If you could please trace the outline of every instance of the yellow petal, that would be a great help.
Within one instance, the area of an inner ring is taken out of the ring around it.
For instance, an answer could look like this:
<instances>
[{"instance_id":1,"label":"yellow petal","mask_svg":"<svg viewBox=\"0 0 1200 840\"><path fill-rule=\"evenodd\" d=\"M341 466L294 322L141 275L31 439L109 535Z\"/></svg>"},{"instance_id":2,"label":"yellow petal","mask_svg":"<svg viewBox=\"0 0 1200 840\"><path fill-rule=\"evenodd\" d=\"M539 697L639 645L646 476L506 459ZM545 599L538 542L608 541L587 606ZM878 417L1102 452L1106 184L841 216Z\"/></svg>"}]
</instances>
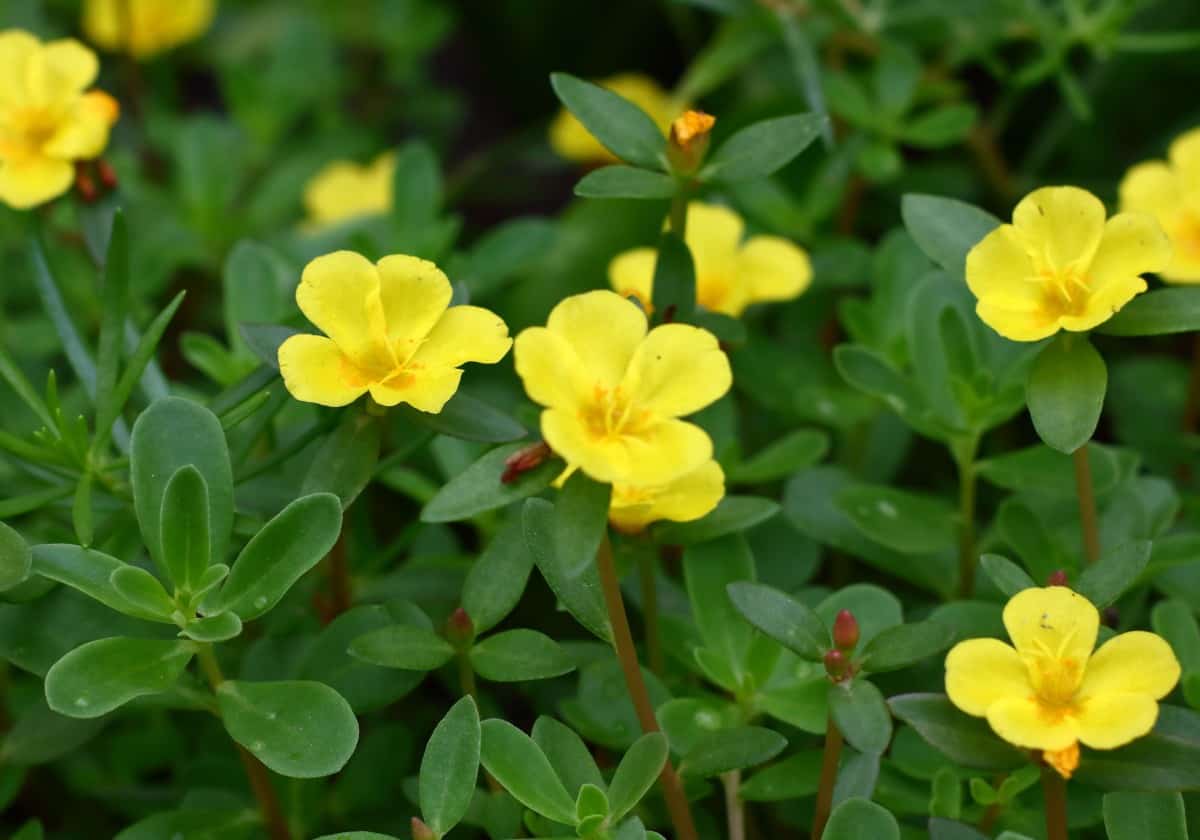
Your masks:
<instances>
[{"instance_id":1,"label":"yellow petal","mask_svg":"<svg viewBox=\"0 0 1200 840\"><path fill-rule=\"evenodd\" d=\"M782 301L792 299L803 293L811 283L812 277L811 261L805 251L783 237L771 236L758 236L750 239L740 251L738 271L741 281L746 287L748 302Z\"/></svg>"},{"instance_id":2,"label":"yellow petal","mask_svg":"<svg viewBox=\"0 0 1200 840\"><path fill-rule=\"evenodd\" d=\"M1076 723L1070 715L1058 713L1044 707L1033 699L1026 697L1001 699L989 706L986 716L989 724L995 733L1010 743L1027 749L1062 750L1067 748L1078 739Z\"/></svg>"},{"instance_id":3,"label":"yellow petal","mask_svg":"<svg viewBox=\"0 0 1200 840\"><path fill-rule=\"evenodd\" d=\"M92 91L78 98L75 104L50 140L45 145L44 150L48 155L71 160L89 159L98 157L108 143L109 132L119 113L119 107L112 97L101 91Z\"/></svg>"},{"instance_id":4,"label":"yellow petal","mask_svg":"<svg viewBox=\"0 0 1200 840\"><path fill-rule=\"evenodd\" d=\"M395 159L394 153L385 153L368 167L345 161L336 161L327 165L309 180L305 187L304 202L309 219L319 226L330 225L365 216L385 213L391 208Z\"/></svg>"},{"instance_id":5,"label":"yellow petal","mask_svg":"<svg viewBox=\"0 0 1200 840\"><path fill-rule=\"evenodd\" d=\"M645 312L652 312L653 278L657 257L655 248L638 248L620 254L609 263L608 274L610 285L614 291L623 297L635 297Z\"/></svg>"},{"instance_id":6,"label":"yellow petal","mask_svg":"<svg viewBox=\"0 0 1200 840\"><path fill-rule=\"evenodd\" d=\"M1072 265L1085 266L1089 263L1099 244L1103 231L1106 213L1100 200L1087 191L1076 187L1047 187L1033 191L1019 203L1013 212L1013 223L1021 239L1040 267L1062 269Z\"/></svg>"},{"instance_id":7,"label":"yellow petal","mask_svg":"<svg viewBox=\"0 0 1200 840\"><path fill-rule=\"evenodd\" d=\"M348 405L367 391L367 381L330 339L320 336L303 334L290 336L278 349L279 368L286 388L296 400L334 407Z\"/></svg>"},{"instance_id":8,"label":"yellow petal","mask_svg":"<svg viewBox=\"0 0 1200 840\"><path fill-rule=\"evenodd\" d=\"M574 410L587 398L591 389L588 373L565 338L543 327L532 327L521 331L514 344L514 357L516 370L530 399L544 406L557 406Z\"/></svg>"},{"instance_id":9,"label":"yellow petal","mask_svg":"<svg viewBox=\"0 0 1200 840\"><path fill-rule=\"evenodd\" d=\"M1087 661L1093 649L1099 628L1099 613L1091 602L1071 589L1060 586L1026 589L1011 598L1003 610L1003 621L1017 651L1023 655L1051 655L1057 658L1070 658L1081 664ZM1060 747L1047 746L1041 748L1056 749Z\"/></svg>"},{"instance_id":10,"label":"yellow petal","mask_svg":"<svg viewBox=\"0 0 1200 840\"><path fill-rule=\"evenodd\" d=\"M1092 261L1089 278L1097 292L1101 293L1109 283L1120 282L1146 273L1162 271L1170 262L1172 255L1172 245L1161 226L1151 214L1130 212L1118 214L1107 221L1100 245Z\"/></svg>"},{"instance_id":11,"label":"yellow petal","mask_svg":"<svg viewBox=\"0 0 1200 840\"><path fill-rule=\"evenodd\" d=\"M699 519L713 510L724 495L724 474L718 462L709 460L696 469L661 487L645 487L637 485L614 485L609 518L616 528L629 532L640 531L653 521L664 520L684 522Z\"/></svg>"},{"instance_id":12,"label":"yellow petal","mask_svg":"<svg viewBox=\"0 0 1200 840\"><path fill-rule=\"evenodd\" d=\"M1168 155L1172 167L1181 179L1183 191L1193 197L1200 193L1200 127L1180 135L1171 145Z\"/></svg>"},{"instance_id":13,"label":"yellow petal","mask_svg":"<svg viewBox=\"0 0 1200 840\"><path fill-rule=\"evenodd\" d=\"M384 377L398 366L386 340L384 314L380 294L379 272L367 259L351 251L339 251L313 259L305 268L296 295L298 305L308 319L335 342L338 347L358 368L371 377Z\"/></svg>"},{"instance_id":14,"label":"yellow petal","mask_svg":"<svg viewBox=\"0 0 1200 840\"><path fill-rule=\"evenodd\" d=\"M95 53L77 40L68 38L47 42L42 53L44 61L43 69L48 75L46 82L53 85L56 93L60 95L69 95L81 93L95 82L99 71L99 62Z\"/></svg>"},{"instance_id":15,"label":"yellow petal","mask_svg":"<svg viewBox=\"0 0 1200 840\"><path fill-rule=\"evenodd\" d=\"M413 355L446 312L452 297L451 285L445 274L432 262L409 255L391 255L379 261L378 266L384 315L388 340L399 361L403 363Z\"/></svg>"},{"instance_id":16,"label":"yellow petal","mask_svg":"<svg viewBox=\"0 0 1200 840\"><path fill-rule=\"evenodd\" d=\"M26 97L26 67L31 57L41 49L41 42L28 31L14 29L0 31L0 102L9 103L17 103Z\"/></svg>"},{"instance_id":17,"label":"yellow petal","mask_svg":"<svg viewBox=\"0 0 1200 840\"><path fill-rule=\"evenodd\" d=\"M1039 307L1008 307L989 301L980 301L976 307L976 311L981 320L1000 335L1014 341L1038 341L1059 331L1059 320L1055 315Z\"/></svg>"},{"instance_id":18,"label":"yellow petal","mask_svg":"<svg viewBox=\"0 0 1200 840\"><path fill-rule=\"evenodd\" d=\"M979 301L1012 309L1027 309L1040 305L1041 291L1040 283L1034 282L1036 272L1032 261L1016 229L1011 225L1001 225L987 235L969 251L966 259L965 274L968 287Z\"/></svg>"},{"instance_id":19,"label":"yellow petal","mask_svg":"<svg viewBox=\"0 0 1200 840\"><path fill-rule=\"evenodd\" d=\"M435 414L440 412L446 403L457 391L462 374L462 370L451 368L432 368L424 370L402 372L384 381L370 384L370 394L379 405L392 406L404 402L423 412Z\"/></svg>"},{"instance_id":20,"label":"yellow petal","mask_svg":"<svg viewBox=\"0 0 1200 840\"><path fill-rule=\"evenodd\" d=\"M694 259L698 287L706 275L736 271L737 258L744 230L744 225L740 216L728 207L692 201L688 207L686 234L685 239Z\"/></svg>"},{"instance_id":21,"label":"yellow petal","mask_svg":"<svg viewBox=\"0 0 1200 840\"><path fill-rule=\"evenodd\" d=\"M473 306L456 306L448 308L411 359L414 364L431 367L452 368L458 367L467 362L493 364L501 360L512 345L505 322L497 315L489 310Z\"/></svg>"},{"instance_id":22,"label":"yellow petal","mask_svg":"<svg viewBox=\"0 0 1200 840\"><path fill-rule=\"evenodd\" d=\"M600 290L568 297L555 306L548 318L547 329L559 335L571 346L582 365L589 373L595 383L610 389L621 382L635 350L646 335L647 327L646 316L637 305L610 291Z\"/></svg>"},{"instance_id":23,"label":"yellow petal","mask_svg":"<svg viewBox=\"0 0 1200 840\"><path fill-rule=\"evenodd\" d=\"M542 412L541 427L544 437L551 448L573 466L577 466L596 481L648 485L665 484L698 467L712 457L712 442L706 433L694 424L673 420L656 423L637 436L598 437L590 433L575 411L553 408Z\"/></svg>"},{"instance_id":24,"label":"yellow petal","mask_svg":"<svg viewBox=\"0 0 1200 840\"><path fill-rule=\"evenodd\" d=\"M1146 734L1153 728L1158 712L1158 705L1153 698L1146 694L1133 693L1100 694L1078 704L1077 719L1078 738L1086 745L1095 749L1114 749Z\"/></svg>"},{"instance_id":25,"label":"yellow petal","mask_svg":"<svg viewBox=\"0 0 1200 840\"><path fill-rule=\"evenodd\" d=\"M1180 678L1181 666L1169 644L1158 635L1143 631L1132 631L1115 636L1098 648L1087 664L1079 696L1086 697L1124 692L1145 694L1155 699L1165 697L1174 687Z\"/></svg>"},{"instance_id":26,"label":"yellow petal","mask_svg":"<svg viewBox=\"0 0 1200 840\"><path fill-rule=\"evenodd\" d=\"M693 326L673 323L657 327L649 333L634 352L623 387L630 394L636 407L667 417L685 416L699 410L717 400L728 391L732 383L732 376L728 359L714 336L707 331Z\"/></svg>"},{"instance_id":27,"label":"yellow petal","mask_svg":"<svg viewBox=\"0 0 1200 840\"><path fill-rule=\"evenodd\" d=\"M946 659L945 690L951 702L965 713L976 716L985 716L989 707L1004 698L1026 697L1033 691L1026 668L1015 649L997 639L977 638L958 643L950 651Z\"/></svg>"},{"instance_id":28,"label":"yellow petal","mask_svg":"<svg viewBox=\"0 0 1200 840\"><path fill-rule=\"evenodd\" d=\"M1119 186L1120 207L1123 212L1141 212L1153 214L1162 222L1174 215L1181 207L1182 198L1176 176L1168 165L1161 161L1152 161L1139 164L1129 169Z\"/></svg>"},{"instance_id":29,"label":"yellow petal","mask_svg":"<svg viewBox=\"0 0 1200 840\"><path fill-rule=\"evenodd\" d=\"M44 157L32 157L0 164L0 201L18 209L26 209L43 203L65 193L73 183L74 169L70 163L62 160Z\"/></svg>"}]
</instances>

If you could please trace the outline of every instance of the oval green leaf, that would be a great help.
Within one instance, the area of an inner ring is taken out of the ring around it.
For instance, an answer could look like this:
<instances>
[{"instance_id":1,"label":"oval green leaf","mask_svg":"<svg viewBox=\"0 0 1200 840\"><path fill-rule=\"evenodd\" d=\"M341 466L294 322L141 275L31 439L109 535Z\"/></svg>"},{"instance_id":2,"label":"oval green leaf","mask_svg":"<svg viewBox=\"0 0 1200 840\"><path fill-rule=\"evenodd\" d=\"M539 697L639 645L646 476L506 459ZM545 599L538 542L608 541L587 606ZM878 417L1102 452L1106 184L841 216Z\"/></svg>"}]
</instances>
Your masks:
<instances>
[{"instance_id":1,"label":"oval green leaf","mask_svg":"<svg viewBox=\"0 0 1200 840\"><path fill-rule=\"evenodd\" d=\"M475 792L480 760L481 738L480 722L475 702L469 695L461 699L452 707L434 729L426 745L419 770L419 797L421 813L425 823L440 837L457 825L465 814Z\"/></svg>"},{"instance_id":2,"label":"oval green leaf","mask_svg":"<svg viewBox=\"0 0 1200 840\"><path fill-rule=\"evenodd\" d=\"M46 674L45 689L48 705L52 710L71 717L92 718L105 714L140 696L167 691L176 681L193 656L193 646L187 642L116 637L89 642L75 649L57 661Z\"/></svg>"}]
</instances>

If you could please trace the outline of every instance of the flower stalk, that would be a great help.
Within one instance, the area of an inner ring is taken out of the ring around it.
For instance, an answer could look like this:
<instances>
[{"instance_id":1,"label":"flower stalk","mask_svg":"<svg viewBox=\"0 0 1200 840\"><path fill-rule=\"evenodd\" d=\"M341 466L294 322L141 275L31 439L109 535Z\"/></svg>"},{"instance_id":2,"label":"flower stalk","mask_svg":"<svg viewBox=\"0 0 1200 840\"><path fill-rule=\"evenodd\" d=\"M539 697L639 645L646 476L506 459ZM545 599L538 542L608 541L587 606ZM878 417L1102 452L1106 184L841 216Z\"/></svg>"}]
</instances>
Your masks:
<instances>
[{"instance_id":1,"label":"flower stalk","mask_svg":"<svg viewBox=\"0 0 1200 840\"><path fill-rule=\"evenodd\" d=\"M1069 840L1067 817L1066 790L1066 781L1060 774L1050 767L1042 767L1042 782L1045 804L1046 831L1048 840Z\"/></svg>"},{"instance_id":2,"label":"flower stalk","mask_svg":"<svg viewBox=\"0 0 1200 840\"><path fill-rule=\"evenodd\" d=\"M820 840L832 809L832 803L843 739L840 731L830 714L828 719L814 816L811 833L812 840Z\"/></svg>"},{"instance_id":3,"label":"flower stalk","mask_svg":"<svg viewBox=\"0 0 1200 840\"><path fill-rule=\"evenodd\" d=\"M1099 533L1093 484L1087 447L1086 443L1073 453L1074 468L1084 548L1088 563L1096 563L1100 555Z\"/></svg>"}]
</instances>

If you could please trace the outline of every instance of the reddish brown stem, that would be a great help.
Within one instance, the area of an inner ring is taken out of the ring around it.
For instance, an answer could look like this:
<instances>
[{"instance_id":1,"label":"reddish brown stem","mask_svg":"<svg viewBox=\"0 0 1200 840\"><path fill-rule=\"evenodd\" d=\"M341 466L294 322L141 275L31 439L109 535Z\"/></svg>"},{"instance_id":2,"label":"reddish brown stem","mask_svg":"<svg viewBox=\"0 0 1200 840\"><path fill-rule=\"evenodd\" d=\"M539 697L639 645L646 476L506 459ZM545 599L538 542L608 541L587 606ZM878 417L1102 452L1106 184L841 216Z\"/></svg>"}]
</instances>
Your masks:
<instances>
[{"instance_id":1,"label":"reddish brown stem","mask_svg":"<svg viewBox=\"0 0 1200 840\"><path fill-rule=\"evenodd\" d=\"M1067 816L1066 789L1065 781L1054 769L1044 766L1041 771L1045 805L1046 830L1048 840L1069 840Z\"/></svg>"},{"instance_id":2,"label":"reddish brown stem","mask_svg":"<svg viewBox=\"0 0 1200 840\"><path fill-rule=\"evenodd\" d=\"M1077 494L1085 553L1088 563L1096 563L1100 555L1100 546L1096 507L1088 452L1086 443L1073 453Z\"/></svg>"},{"instance_id":3,"label":"reddish brown stem","mask_svg":"<svg viewBox=\"0 0 1200 840\"><path fill-rule=\"evenodd\" d=\"M816 805L811 835L814 840L820 840L832 809L832 802L842 744L842 736L833 719L831 714L828 719Z\"/></svg>"}]
</instances>

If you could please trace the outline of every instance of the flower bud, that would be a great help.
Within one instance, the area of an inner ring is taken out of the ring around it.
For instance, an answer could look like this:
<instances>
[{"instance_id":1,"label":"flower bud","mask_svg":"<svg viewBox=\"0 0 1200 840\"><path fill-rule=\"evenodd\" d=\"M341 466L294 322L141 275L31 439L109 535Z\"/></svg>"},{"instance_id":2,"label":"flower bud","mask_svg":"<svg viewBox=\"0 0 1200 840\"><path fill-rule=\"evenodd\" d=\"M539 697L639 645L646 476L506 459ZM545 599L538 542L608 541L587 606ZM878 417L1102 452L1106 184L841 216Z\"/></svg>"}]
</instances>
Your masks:
<instances>
[{"instance_id":1,"label":"flower bud","mask_svg":"<svg viewBox=\"0 0 1200 840\"><path fill-rule=\"evenodd\" d=\"M708 150L711 132L716 118L698 110L689 110L673 122L670 130L667 154L673 170L681 174L693 174L698 170Z\"/></svg>"},{"instance_id":2,"label":"flower bud","mask_svg":"<svg viewBox=\"0 0 1200 840\"><path fill-rule=\"evenodd\" d=\"M850 663L846 656L842 651L835 648L827 651L824 656L824 663L826 671L830 679L834 682L841 682L847 679L850 675Z\"/></svg>"},{"instance_id":3,"label":"flower bud","mask_svg":"<svg viewBox=\"0 0 1200 840\"><path fill-rule=\"evenodd\" d=\"M96 161L96 171L102 186L107 190L112 190L117 188L119 184L117 173L110 163L102 159Z\"/></svg>"},{"instance_id":4,"label":"flower bud","mask_svg":"<svg viewBox=\"0 0 1200 840\"><path fill-rule=\"evenodd\" d=\"M79 165L76 172L75 187L80 197L84 203L90 204L96 201L98 197L98 190L95 182L91 175Z\"/></svg>"},{"instance_id":5,"label":"flower bud","mask_svg":"<svg viewBox=\"0 0 1200 840\"><path fill-rule=\"evenodd\" d=\"M519 450L505 460L505 469L501 477L501 483L506 484L512 483L523 474L538 467L551 457L553 453L549 446L543 440L523 448Z\"/></svg>"},{"instance_id":6,"label":"flower bud","mask_svg":"<svg viewBox=\"0 0 1200 840\"><path fill-rule=\"evenodd\" d=\"M1047 580L1047 586L1052 586L1069 587L1069 580L1065 570L1060 569L1051 573Z\"/></svg>"},{"instance_id":7,"label":"flower bud","mask_svg":"<svg viewBox=\"0 0 1200 840\"><path fill-rule=\"evenodd\" d=\"M445 635L448 641L457 648L462 648L470 644L474 638L475 630L473 622L469 615L463 607L457 607L446 621Z\"/></svg>"},{"instance_id":8,"label":"flower bud","mask_svg":"<svg viewBox=\"0 0 1200 840\"><path fill-rule=\"evenodd\" d=\"M437 835L419 818L414 816L411 820L411 832L413 840L437 840Z\"/></svg>"},{"instance_id":9,"label":"flower bud","mask_svg":"<svg viewBox=\"0 0 1200 840\"><path fill-rule=\"evenodd\" d=\"M840 651L849 652L855 648L860 638L860 631L858 623L854 616L849 610L843 609L836 614L833 627L833 639L836 646Z\"/></svg>"}]
</instances>

